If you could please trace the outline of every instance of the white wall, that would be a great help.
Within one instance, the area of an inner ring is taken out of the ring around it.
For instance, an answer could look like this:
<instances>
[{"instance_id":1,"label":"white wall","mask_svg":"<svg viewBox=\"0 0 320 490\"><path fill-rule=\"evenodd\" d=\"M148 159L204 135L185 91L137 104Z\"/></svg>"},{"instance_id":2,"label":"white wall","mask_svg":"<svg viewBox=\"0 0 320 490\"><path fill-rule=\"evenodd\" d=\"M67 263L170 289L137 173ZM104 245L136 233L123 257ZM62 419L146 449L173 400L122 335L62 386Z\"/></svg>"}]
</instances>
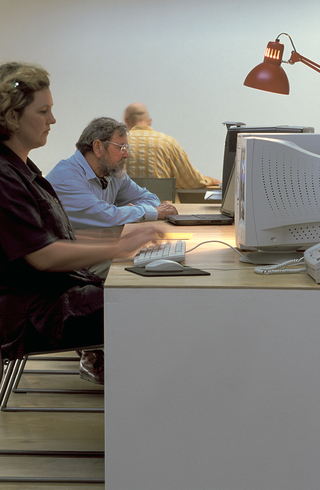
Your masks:
<instances>
[{"instance_id":1,"label":"white wall","mask_svg":"<svg viewBox=\"0 0 320 490\"><path fill-rule=\"evenodd\" d=\"M284 65L291 85L291 95L283 96L254 90L243 86L243 81L249 71L262 61L266 44L282 32L290 33L298 52L320 64L319 0L271 0L260 2L256 0L229 1L207 0L0 0L0 62L14 59L40 63L50 72L55 114L58 123L52 128L46 147L33 151L30 156L46 174L62 158L70 156L75 150L74 146L82 130L92 118L104 115L121 120L124 108L131 102L142 101L148 105L153 119L153 127L175 137L187 152L193 165L204 174L221 177L225 129L221 122L228 120L242 121L250 125L294 124L314 126L319 133L317 98L319 93L320 75L300 63L293 66ZM291 45L286 37L282 35L281 40L285 45L284 59L290 59Z\"/></svg>"}]
</instances>

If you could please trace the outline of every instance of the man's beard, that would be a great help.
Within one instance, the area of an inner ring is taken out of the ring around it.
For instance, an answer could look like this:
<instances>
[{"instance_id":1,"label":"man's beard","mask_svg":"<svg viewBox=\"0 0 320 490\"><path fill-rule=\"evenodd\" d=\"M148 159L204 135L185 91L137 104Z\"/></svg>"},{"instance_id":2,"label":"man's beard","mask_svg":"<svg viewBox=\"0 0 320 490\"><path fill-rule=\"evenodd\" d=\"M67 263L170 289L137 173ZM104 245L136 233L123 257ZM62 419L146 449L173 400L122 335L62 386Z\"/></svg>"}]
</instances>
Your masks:
<instances>
[{"instance_id":1,"label":"man's beard","mask_svg":"<svg viewBox=\"0 0 320 490\"><path fill-rule=\"evenodd\" d=\"M106 173L105 176L108 177L123 179L126 177L127 172L125 162L126 164L126 159L123 159L119 162L117 167L110 167L108 163L102 158L101 157L99 162L101 166L102 166L106 169Z\"/></svg>"}]
</instances>

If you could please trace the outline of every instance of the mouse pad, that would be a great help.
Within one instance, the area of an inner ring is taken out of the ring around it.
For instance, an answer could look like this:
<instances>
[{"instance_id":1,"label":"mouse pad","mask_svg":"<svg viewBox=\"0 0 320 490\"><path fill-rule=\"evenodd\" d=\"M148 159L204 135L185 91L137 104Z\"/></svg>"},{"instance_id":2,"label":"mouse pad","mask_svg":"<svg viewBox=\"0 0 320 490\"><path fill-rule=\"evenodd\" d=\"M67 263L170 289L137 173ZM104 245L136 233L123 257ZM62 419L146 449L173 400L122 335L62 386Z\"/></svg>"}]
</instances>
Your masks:
<instances>
[{"instance_id":1,"label":"mouse pad","mask_svg":"<svg viewBox=\"0 0 320 490\"><path fill-rule=\"evenodd\" d=\"M206 275L210 275L210 273L199 269L197 269L190 267L184 266L183 270L175 271L147 271L142 267L129 267L124 269L127 271L132 272L142 276L156 277L157 276L190 276L195 275L193 276Z\"/></svg>"}]
</instances>

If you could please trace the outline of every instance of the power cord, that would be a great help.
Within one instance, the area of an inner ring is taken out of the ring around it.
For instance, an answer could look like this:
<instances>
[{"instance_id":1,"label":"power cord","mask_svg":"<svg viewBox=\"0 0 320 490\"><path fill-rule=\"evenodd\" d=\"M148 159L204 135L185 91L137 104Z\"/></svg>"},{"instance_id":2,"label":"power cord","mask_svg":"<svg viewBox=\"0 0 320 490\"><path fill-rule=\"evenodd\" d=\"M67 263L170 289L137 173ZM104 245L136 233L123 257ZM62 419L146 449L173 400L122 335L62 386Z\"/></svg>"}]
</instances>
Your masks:
<instances>
[{"instance_id":1,"label":"power cord","mask_svg":"<svg viewBox=\"0 0 320 490\"><path fill-rule=\"evenodd\" d=\"M287 268L297 266L304 262L304 257L300 257L302 258L283 262L279 264L267 266L259 267L252 267L255 273L263 275L280 274L294 274L302 272L306 272L306 267L302 267L295 269ZM217 240L208 240L200 243L184 253L188 253L194 250L198 247L204 244L209 243L219 243L229 247L233 250L240 256L248 263L246 256L239 252L236 248L225 242ZM239 270L241 269L226 269L210 268L210 270Z\"/></svg>"},{"instance_id":2,"label":"power cord","mask_svg":"<svg viewBox=\"0 0 320 490\"><path fill-rule=\"evenodd\" d=\"M234 251L245 260L245 256L239 252L236 248L225 242L217 240L209 240L200 243L195 246L189 250L186 250L185 253L188 253L194 250L198 247L204 244L209 243L219 243L226 246L230 248ZM228 268L209 267L211 268L206 268L206 270L217 270L228 271L243 270L243 268L234 268L226 269ZM246 269L250 268L254 270L254 267L247 267Z\"/></svg>"},{"instance_id":3,"label":"power cord","mask_svg":"<svg viewBox=\"0 0 320 490\"><path fill-rule=\"evenodd\" d=\"M233 250L239 255L243 258L245 259L245 256L239 252L236 248L225 242L217 240L208 240L210 241L206 241L202 242L195 246L191 249L185 252L188 253L194 250L198 247L204 244L209 243L219 243L227 246Z\"/></svg>"}]
</instances>

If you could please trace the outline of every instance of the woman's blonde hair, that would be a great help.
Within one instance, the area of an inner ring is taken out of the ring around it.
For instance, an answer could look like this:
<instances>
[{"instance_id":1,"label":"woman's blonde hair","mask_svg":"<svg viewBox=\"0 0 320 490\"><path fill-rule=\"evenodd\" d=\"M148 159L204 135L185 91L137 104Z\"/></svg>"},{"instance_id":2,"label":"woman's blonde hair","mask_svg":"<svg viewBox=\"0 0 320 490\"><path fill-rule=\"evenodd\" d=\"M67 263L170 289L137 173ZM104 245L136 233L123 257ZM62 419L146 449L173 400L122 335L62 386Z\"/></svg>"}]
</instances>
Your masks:
<instances>
[{"instance_id":1,"label":"woman's blonde hair","mask_svg":"<svg viewBox=\"0 0 320 490\"><path fill-rule=\"evenodd\" d=\"M50 87L49 74L45 69L38 65L26 63L14 62L8 62L0 65L0 141L8 140L19 128L19 120L22 115L24 110L29 104L33 102L35 92ZM12 110L18 115L18 120L12 119Z\"/></svg>"}]
</instances>

